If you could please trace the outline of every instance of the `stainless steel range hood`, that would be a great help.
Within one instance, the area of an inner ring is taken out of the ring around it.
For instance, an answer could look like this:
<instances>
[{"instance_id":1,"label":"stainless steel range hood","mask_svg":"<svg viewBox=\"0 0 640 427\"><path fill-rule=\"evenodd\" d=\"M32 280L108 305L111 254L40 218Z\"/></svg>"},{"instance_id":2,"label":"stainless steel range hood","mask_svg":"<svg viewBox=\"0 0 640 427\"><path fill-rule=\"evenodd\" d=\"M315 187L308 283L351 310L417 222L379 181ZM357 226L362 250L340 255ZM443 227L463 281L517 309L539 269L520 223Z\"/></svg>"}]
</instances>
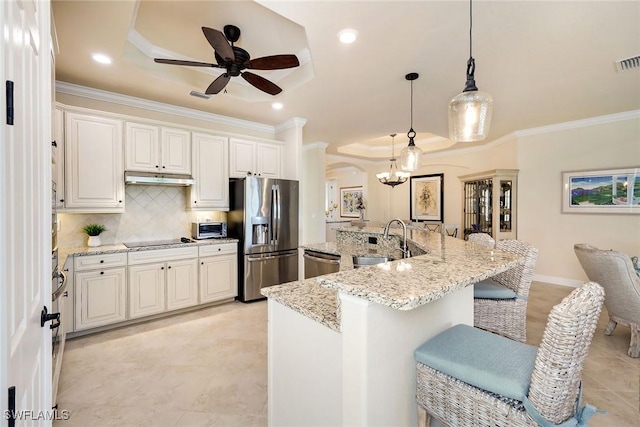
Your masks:
<instances>
[{"instance_id":1,"label":"stainless steel range hood","mask_svg":"<svg viewBox=\"0 0 640 427\"><path fill-rule=\"evenodd\" d=\"M125 184L153 185L176 186L188 186L193 185L195 181L192 176L184 174L153 173L141 172L135 172L127 171L125 174Z\"/></svg>"}]
</instances>

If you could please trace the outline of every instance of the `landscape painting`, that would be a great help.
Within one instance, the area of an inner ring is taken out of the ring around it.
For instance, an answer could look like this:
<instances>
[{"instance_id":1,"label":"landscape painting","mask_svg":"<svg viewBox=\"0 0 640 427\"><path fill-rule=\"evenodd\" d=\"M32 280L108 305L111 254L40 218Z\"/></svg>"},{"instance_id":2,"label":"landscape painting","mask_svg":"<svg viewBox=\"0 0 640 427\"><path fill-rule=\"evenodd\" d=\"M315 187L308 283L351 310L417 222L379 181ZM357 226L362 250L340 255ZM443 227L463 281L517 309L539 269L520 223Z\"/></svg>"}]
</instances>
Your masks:
<instances>
[{"instance_id":1,"label":"landscape painting","mask_svg":"<svg viewBox=\"0 0 640 427\"><path fill-rule=\"evenodd\" d=\"M591 171L563 172L563 213L640 213L640 168Z\"/></svg>"}]
</instances>

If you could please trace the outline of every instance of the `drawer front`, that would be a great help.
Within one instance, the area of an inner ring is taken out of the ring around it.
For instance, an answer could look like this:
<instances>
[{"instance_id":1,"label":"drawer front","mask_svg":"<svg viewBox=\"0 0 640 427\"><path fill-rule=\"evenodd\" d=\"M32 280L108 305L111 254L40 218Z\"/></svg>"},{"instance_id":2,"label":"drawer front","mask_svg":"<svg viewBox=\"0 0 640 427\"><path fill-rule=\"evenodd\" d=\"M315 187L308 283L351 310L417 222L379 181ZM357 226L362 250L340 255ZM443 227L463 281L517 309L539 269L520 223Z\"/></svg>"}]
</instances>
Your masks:
<instances>
[{"instance_id":1,"label":"drawer front","mask_svg":"<svg viewBox=\"0 0 640 427\"><path fill-rule=\"evenodd\" d=\"M198 258L198 249L196 245L192 247L186 247L165 249L134 251L128 252L128 264L131 265L141 264L153 262L158 262L194 258Z\"/></svg>"},{"instance_id":2,"label":"drawer front","mask_svg":"<svg viewBox=\"0 0 640 427\"><path fill-rule=\"evenodd\" d=\"M74 256L74 271L80 271L91 270L101 268L116 267L127 266L127 255L126 251L121 253L115 253L99 255L81 256Z\"/></svg>"},{"instance_id":3,"label":"drawer front","mask_svg":"<svg viewBox=\"0 0 640 427\"><path fill-rule=\"evenodd\" d=\"M199 257L227 254L232 254L237 252L237 243L224 243L226 244L208 245L199 246Z\"/></svg>"}]
</instances>

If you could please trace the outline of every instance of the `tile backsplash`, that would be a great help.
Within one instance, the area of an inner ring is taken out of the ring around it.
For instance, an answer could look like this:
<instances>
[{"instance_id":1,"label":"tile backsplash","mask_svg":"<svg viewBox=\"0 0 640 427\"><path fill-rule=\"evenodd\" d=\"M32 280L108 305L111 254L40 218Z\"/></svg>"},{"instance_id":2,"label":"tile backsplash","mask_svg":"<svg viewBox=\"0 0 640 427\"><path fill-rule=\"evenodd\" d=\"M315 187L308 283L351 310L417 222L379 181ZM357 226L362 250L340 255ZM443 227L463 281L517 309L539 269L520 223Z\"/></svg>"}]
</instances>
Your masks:
<instances>
[{"instance_id":1,"label":"tile backsplash","mask_svg":"<svg viewBox=\"0 0 640 427\"><path fill-rule=\"evenodd\" d=\"M88 236L81 230L85 225L91 223L103 224L107 229L100 236L103 245L131 242L174 239L185 236L190 238L191 228L191 222L198 220L226 220L226 212L210 211L187 211L187 187L174 187L146 185L126 185L125 212L120 214L86 213L82 214L70 213L58 213L60 228L58 235L58 246L63 247L79 247L86 246Z\"/></svg>"}]
</instances>

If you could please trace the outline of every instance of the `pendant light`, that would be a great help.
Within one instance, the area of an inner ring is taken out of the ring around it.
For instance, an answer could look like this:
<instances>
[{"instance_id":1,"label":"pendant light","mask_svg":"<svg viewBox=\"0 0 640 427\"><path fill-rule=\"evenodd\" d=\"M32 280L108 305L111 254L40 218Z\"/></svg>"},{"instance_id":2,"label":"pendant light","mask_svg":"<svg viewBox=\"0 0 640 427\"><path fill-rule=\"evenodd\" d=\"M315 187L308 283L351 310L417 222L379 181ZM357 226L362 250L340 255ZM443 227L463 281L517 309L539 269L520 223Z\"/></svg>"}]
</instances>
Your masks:
<instances>
[{"instance_id":1,"label":"pendant light","mask_svg":"<svg viewBox=\"0 0 640 427\"><path fill-rule=\"evenodd\" d=\"M383 172L375 175L382 184L391 186L392 188L407 181L408 177L410 176L410 172L405 172L399 171L394 154L394 138L397 134L391 134L392 140L392 156L390 160L390 165L389 172Z\"/></svg>"},{"instance_id":2,"label":"pendant light","mask_svg":"<svg viewBox=\"0 0 640 427\"><path fill-rule=\"evenodd\" d=\"M450 101L448 114L449 130L450 139L459 142L470 142L484 140L488 135L492 113L493 101L492 97L487 93L479 91L476 85L474 77L475 67L475 61L472 55L472 0L469 1L470 19L469 35L470 43L470 54L467 64L467 80L464 90Z\"/></svg>"},{"instance_id":3,"label":"pendant light","mask_svg":"<svg viewBox=\"0 0 640 427\"><path fill-rule=\"evenodd\" d=\"M411 82L411 95L410 114L411 112L410 121L410 129L407 134L409 141L408 146L403 149L401 153L401 169L404 171L415 171L420 167L422 151L420 148L415 145L414 138L417 135L413 128L413 81L419 77L419 73L409 73L404 77Z\"/></svg>"}]
</instances>

